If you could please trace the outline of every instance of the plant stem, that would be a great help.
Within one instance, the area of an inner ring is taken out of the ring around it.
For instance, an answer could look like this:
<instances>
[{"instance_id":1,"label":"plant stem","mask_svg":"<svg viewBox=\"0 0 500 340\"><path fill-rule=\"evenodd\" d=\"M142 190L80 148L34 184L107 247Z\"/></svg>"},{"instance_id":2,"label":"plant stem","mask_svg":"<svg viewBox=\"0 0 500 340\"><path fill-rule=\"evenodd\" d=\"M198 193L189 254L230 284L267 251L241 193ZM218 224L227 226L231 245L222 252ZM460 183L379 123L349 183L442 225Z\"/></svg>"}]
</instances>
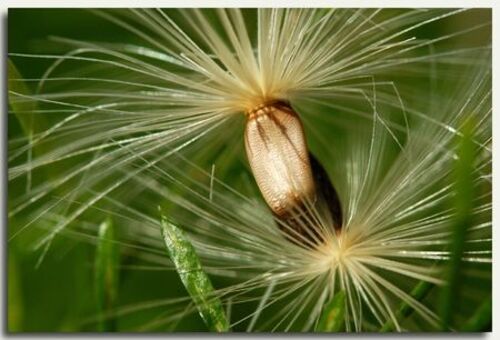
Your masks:
<instances>
[{"instance_id":1,"label":"plant stem","mask_svg":"<svg viewBox=\"0 0 500 340\"><path fill-rule=\"evenodd\" d=\"M97 300L98 312L100 316L98 327L100 331L109 332L116 331L116 319L113 317L105 317L105 313L113 309L118 295L118 284L119 280L118 276L119 258L119 251L118 244L114 241L114 228L111 219L107 218L99 227L98 240L95 267L95 287Z\"/></svg>"},{"instance_id":2,"label":"plant stem","mask_svg":"<svg viewBox=\"0 0 500 340\"><path fill-rule=\"evenodd\" d=\"M472 212L473 208L472 203L474 196L474 187L472 175L474 168L474 156L475 150L472 137L474 128L472 120L467 120L463 125L462 134L462 138L459 140L455 173L456 178L455 185L455 198L454 203L456 211L456 217L455 222L452 226L451 235L452 238L450 259L446 280L448 284L443 290L441 298L441 318L443 331L448 331L453 321L453 314L457 307L457 303L460 297L460 292L462 277L461 270L463 253L464 253L466 237L468 227L472 224Z\"/></svg>"},{"instance_id":3,"label":"plant stem","mask_svg":"<svg viewBox=\"0 0 500 340\"><path fill-rule=\"evenodd\" d=\"M473 316L466 322L461 331L468 332L487 332L491 331L492 319L492 301L491 297L484 301L481 305L477 310Z\"/></svg>"},{"instance_id":4,"label":"plant stem","mask_svg":"<svg viewBox=\"0 0 500 340\"><path fill-rule=\"evenodd\" d=\"M420 281L413 289L410 295L419 302L424 299L435 285L431 283L424 281ZM395 316L399 320L409 317L415 309L405 302L402 302ZM396 330L395 325L393 321L389 318L379 331L381 332L392 332Z\"/></svg>"}]
</instances>

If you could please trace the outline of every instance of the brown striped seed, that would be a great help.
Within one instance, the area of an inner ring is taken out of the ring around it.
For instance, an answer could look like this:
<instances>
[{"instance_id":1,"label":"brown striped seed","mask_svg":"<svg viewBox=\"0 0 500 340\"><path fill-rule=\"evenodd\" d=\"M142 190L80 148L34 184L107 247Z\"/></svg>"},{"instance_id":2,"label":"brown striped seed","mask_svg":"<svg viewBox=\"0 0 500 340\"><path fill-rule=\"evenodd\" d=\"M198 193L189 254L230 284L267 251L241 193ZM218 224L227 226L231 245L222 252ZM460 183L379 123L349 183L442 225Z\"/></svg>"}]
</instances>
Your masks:
<instances>
[{"instance_id":1,"label":"brown striped seed","mask_svg":"<svg viewBox=\"0 0 500 340\"><path fill-rule=\"evenodd\" d=\"M247 120L245 130L245 147L250 166L258 186L266 202L274 213L284 224L281 229L285 231L288 237L295 241L317 244L322 240L321 232L318 228L310 227L317 218L311 214L314 206L326 206L329 213L328 219L335 229L339 231L341 222L340 207L336 193L320 163L314 159L312 164L307 146L303 127L300 119L288 103L281 101L274 101L259 106L247 112Z\"/></svg>"}]
</instances>

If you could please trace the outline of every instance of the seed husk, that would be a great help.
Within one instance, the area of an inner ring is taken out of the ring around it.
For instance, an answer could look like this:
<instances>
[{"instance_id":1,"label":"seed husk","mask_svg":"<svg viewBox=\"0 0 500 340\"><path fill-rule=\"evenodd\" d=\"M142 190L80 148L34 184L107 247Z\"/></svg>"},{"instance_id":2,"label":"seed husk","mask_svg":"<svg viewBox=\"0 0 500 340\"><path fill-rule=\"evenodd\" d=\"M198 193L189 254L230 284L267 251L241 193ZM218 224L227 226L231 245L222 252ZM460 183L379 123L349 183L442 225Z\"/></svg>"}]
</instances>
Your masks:
<instances>
[{"instance_id":1,"label":"seed husk","mask_svg":"<svg viewBox=\"0 0 500 340\"><path fill-rule=\"evenodd\" d=\"M272 101L248 111L245 129L245 147L250 166L258 186L266 202L278 220L280 228L290 240L304 244L313 245L321 243L325 237L318 222L317 212L327 212L320 218L328 222L337 233L341 230L342 214L338 195L321 163L309 152L302 123L299 116L286 101Z\"/></svg>"}]
</instances>

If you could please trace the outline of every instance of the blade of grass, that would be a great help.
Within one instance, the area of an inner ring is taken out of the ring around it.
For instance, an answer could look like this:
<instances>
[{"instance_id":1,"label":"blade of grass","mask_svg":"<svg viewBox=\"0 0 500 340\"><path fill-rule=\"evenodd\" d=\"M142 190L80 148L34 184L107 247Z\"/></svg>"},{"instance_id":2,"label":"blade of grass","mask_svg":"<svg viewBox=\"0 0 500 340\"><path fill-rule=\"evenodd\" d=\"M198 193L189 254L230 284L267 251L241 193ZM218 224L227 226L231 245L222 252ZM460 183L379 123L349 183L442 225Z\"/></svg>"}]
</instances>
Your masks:
<instances>
[{"instance_id":1,"label":"blade of grass","mask_svg":"<svg viewBox=\"0 0 500 340\"><path fill-rule=\"evenodd\" d=\"M435 284L424 281L420 281L412 290L410 294L415 300L420 301L424 299L435 285ZM405 302L402 302L400 306L395 314L396 320L402 320L410 316L414 312L414 308ZM394 322L390 319L381 327L380 332L394 332L396 329Z\"/></svg>"},{"instance_id":2,"label":"blade of grass","mask_svg":"<svg viewBox=\"0 0 500 340\"><path fill-rule=\"evenodd\" d=\"M36 105L34 101L16 101L15 96L11 91L30 96L31 92L26 84L20 80L22 77L12 61L8 58L8 100L8 104L18 120L25 135L28 139L29 143L32 141L34 133L34 110L36 110ZM26 191L31 190L31 172L28 172L26 179ZM30 147L27 154L27 161L30 162L33 156L33 151Z\"/></svg>"},{"instance_id":3,"label":"blade of grass","mask_svg":"<svg viewBox=\"0 0 500 340\"><path fill-rule=\"evenodd\" d=\"M338 291L333 297L324 307L321 315L320 320L317 325L315 331L318 332L341 332L343 329L345 317L345 291Z\"/></svg>"},{"instance_id":4,"label":"blade of grass","mask_svg":"<svg viewBox=\"0 0 500 340\"><path fill-rule=\"evenodd\" d=\"M96 251L95 270L95 291L97 299L97 306L99 318L98 328L100 331L111 332L116 331L116 320L112 317L103 317L106 313L114 308L118 293L119 271L119 245L114 240L115 234L112 221L109 217L100 225L98 233L98 242Z\"/></svg>"},{"instance_id":5,"label":"blade of grass","mask_svg":"<svg viewBox=\"0 0 500 340\"><path fill-rule=\"evenodd\" d=\"M8 59L8 98L8 103L19 122L26 136L31 137L33 133L34 118L33 113L36 108L36 105L34 101L15 101L15 95L10 91L26 95L31 95L31 91L25 83L21 81L22 77L12 61Z\"/></svg>"},{"instance_id":6,"label":"blade of grass","mask_svg":"<svg viewBox=\"0 0 500 340\"><path fill-rule=\"evenodd\" d=\"M466 332L490 332L492 323L492 301L491 297L483 302L472 317L465 323L461 330L461 331Z\"/></svg>"},{"instance_id":7,"label":"blade of grass","mask_svg":"<svg viewBox=\"0 0 500 340\"><path fill-rule=\"evenodd\" d=\"M164 241L171 260L174 264L181 279L186 289L192 298L202 318L210 331L225 332L229 330L229 324L220 300L214 296L214 289L208 276L203 270L199 259L194 248L187 238L184 232L169 221L163 214L161 217L161 228Z\"/></svg>"},{"instance_id":8,"label":"blade of grass","mask_svg":"<svg viewBox=\"0 0 500 340\"><path fill-rule=\"evenodd\" d=\"M21 275L19 265L19 259L15 252L12 245L9 245L8 254L7 296L7 333L12 333L21 332L23 329L23 313L24 315L23 307L21 279Z\"/></svg>"},{"instance_id":9,"label":"blade of grass","mask_svg":"<svg viewBox=\"0 0 500 340\"><path fill-rule=\"evenodd\" d=\"M467 229L472 224L472 212L473 208L472 203L474 195L474 188L472 175L474 168L474 160L475 148L473 142L473 134L474 126L473 121L470 119L464 122L462 132L462 137L458 142L458 158L456 162L455 175L455 194L454 203L456 211L456 218L451 231L452 236L450 261L448 266L446 279L447 283L442 292L441 301L441 309L442 331L448 331L453 321L453 313L457 307L457 301L459 301L462 276L461 272L462 258L465 246Z\"/></svg>"},{"instance_id":10,"label":"blade of grass","mask_svg":"<svg viewBox=\"0 0 500 340\"><path fill-rule=\"evenodd\" d=\"M24 81L22 76L12 61L9 58L7 63L8 83L8 101L9 113L12 113L17 119L23 132L27 139L27 143L31 144L36 133L43 131L49 128L49 123L42 114L36 114L38 107L36 100L19 100L13 92L30 97L33 93ZM37 155L51 150L51 142L32 145L27 151L27 160L28 164ZM58 169L60 165L55 165L50 171L46 169L42 172L46 178L52 178L54 173L58 173ZM32 174L29 170L26 175L26 191L31 191Z\"/></svg>"}]
</instances>

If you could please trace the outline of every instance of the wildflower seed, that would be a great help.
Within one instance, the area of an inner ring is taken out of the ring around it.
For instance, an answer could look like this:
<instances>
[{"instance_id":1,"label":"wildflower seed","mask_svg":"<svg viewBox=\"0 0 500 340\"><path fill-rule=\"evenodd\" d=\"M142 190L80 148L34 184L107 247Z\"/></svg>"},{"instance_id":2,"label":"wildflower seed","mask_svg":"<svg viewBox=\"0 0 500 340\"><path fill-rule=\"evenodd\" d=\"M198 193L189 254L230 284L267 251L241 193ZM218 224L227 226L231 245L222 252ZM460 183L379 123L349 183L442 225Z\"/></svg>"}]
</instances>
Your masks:
<instances>
[{"instance_id":1,"label":"wildflower seed","mask_svg":"<svg viewBox=\"0 0 500 340\"><path fill-rule=\"evenodd\" d=\"M265 200L275 214L282 216L300 203L314 198L314 182L302 124L298 116L289 105L283 102L275 102L266 105L262 105L248 112L248 117L245 132L245 144L247 156L253 173Z\"/></svg>"},{"instance_id":2,"label":"wildflower seed","mask_svg":"<svg viewBox=\"0 0 500 340\"><path fill-rule=\"evenodd\" d=\"M316 244L322 241L323 237L321 231L314 225L318 218L315 213L320 206L328 213L327 220L331 221L332 226L336 231L340 230L342 217L338 196L330 181L326 172L319 162L311 156L308 150L302 123L298 115L287 102L275 101L257 107L247 112L247 121L245 131L245 145L249 163L259 188L265 200L277 218L284 223L279 227L294 241Z\"/></svg>"}]
</instances>

